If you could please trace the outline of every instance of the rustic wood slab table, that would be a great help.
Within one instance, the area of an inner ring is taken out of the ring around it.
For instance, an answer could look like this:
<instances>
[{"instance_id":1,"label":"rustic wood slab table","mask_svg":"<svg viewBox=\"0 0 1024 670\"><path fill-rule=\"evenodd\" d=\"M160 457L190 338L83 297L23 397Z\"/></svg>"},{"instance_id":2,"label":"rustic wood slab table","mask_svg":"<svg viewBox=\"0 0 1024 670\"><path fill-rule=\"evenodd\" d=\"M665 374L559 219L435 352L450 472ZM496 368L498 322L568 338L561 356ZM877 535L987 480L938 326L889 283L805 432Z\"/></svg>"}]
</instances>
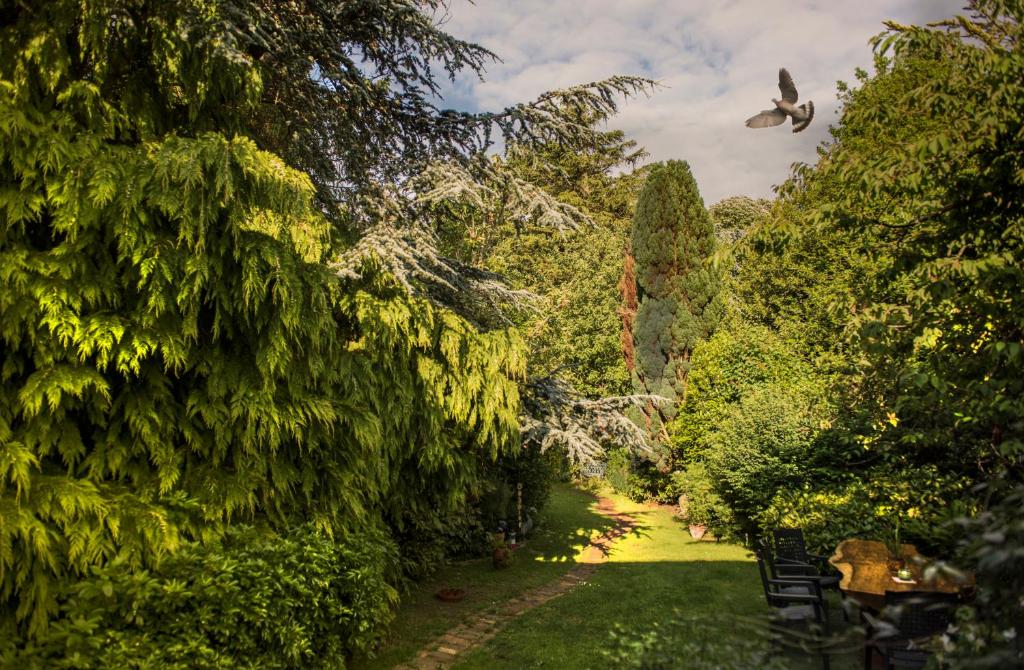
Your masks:
<instances>
[{"instance_id":1,"label":"rustic wood slab table","mask_svg":"<svg viewBox=\"0 0 1024 670\"><path fill-rule=\"evenodd\" d=\"M828 561L843 574L839 588L864 608L879 611L884 607L886 591L922 591L958 593L973 587L973 576L961 581L940 577L923 580L923 568L928 559L922 556L912 544L901 545L901 556L914 577L909 581L898 580L890 573L888 550L882 542L866 540L849 539L842 542L837 546L835 553Z\"/></svg>"}]
</instances>

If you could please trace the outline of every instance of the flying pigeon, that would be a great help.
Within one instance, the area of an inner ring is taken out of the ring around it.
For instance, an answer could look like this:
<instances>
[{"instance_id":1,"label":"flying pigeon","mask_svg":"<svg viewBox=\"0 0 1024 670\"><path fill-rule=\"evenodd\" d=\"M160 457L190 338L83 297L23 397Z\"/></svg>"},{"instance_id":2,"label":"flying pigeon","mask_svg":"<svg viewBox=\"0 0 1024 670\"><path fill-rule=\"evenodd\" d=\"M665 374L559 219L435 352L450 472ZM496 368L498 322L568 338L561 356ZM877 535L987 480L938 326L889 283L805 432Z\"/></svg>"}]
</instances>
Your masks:
<instances>
[{"instance_id":1,"label":"flying pigeon","mask_svg":"<svg viewBox=\"0 0 1024 670\"><path fill-rule=\"evenodd\" d=\"M772 99L776 106L775 109L765 110L747 120L746 126L752 128L774 127L785 122L787 116L792 117L793 133L800 132L808 126L814 116L814 107L811 101L797 107L795 104L798 99L798 94L792 78L788 71L784 68L779 69L779 86L782 96L781 100Z\"/></svg>"}]
</instances>

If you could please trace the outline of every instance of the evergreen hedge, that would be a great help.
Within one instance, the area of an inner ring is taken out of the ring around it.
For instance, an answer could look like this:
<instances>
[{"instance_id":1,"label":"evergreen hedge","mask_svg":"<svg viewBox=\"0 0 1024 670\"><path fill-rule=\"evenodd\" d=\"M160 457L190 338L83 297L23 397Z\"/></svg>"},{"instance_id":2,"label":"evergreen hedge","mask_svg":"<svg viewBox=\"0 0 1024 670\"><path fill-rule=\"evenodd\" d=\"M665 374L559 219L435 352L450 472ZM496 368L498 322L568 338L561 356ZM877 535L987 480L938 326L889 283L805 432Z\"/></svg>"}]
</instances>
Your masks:
<instances>
[{"instance_id":1,"label":"evergreen hedge","mask_svg":"<svg viewBox=\"0 0 1024 670\"><path fill-rule=\"evenodd\" d=\"M261 71L252 55L237 50L222 6L201 1L81 3L65 0L6 12L0 35L0 432L0 619L38 635L58 612L58 595L65 583L113 561L129 570L152 569L191 540L213 541L235 523L256 521L281 530L307 521L337 532L402 524L409 514L431 514L459 505L476 476L476 461L505 451L518 442L518 380L524 372L524 346L507 330L481 334L462 319L409 296L368 262L359 279L340 279L325 264L335 236L317 203L310 178L259 146L246 127L263 94Z\"/></svg>"}]
</instances>

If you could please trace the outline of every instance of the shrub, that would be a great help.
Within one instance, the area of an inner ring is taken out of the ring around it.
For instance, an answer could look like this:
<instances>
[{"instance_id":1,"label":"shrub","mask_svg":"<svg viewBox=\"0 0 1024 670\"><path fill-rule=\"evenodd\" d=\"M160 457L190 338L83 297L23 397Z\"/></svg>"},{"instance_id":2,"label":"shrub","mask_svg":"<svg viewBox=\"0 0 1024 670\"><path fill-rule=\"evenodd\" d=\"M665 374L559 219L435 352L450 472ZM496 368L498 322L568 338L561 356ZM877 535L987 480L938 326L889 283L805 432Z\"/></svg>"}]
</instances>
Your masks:
<instances>
[{"instance_id":1,"label":"shrub","mask_svg":"<svg viewBox=\"0 0 1024 670\"><path fill-rule=\"evenodd\" d=\"M686 494L687 498L685 517L690 524L708 526L719 538L732 534L733 518L732 512L718 494L704 464L699 462L689 465L686 470L673 473L670 493L676 497Z\"/></svg>"},{"instance_id":2,"label":"shrub","mask_svg":"<svg viewBox=\"0 0 1024 670\"><path fill-rule=\"evenodd\" d=\"M766 535L772 527L803 527L810 549L820 553L830 553L843 539L854 538L882 540L891 534L895 523L899 519L902 541L914 544L926 555L948 557L962 532L953 522L959 516L974 516L976 503L968 503L969 484L966 480L942 474L934 466L923 466L910 469L880 468L862 473L856 478L824 486L808 482L797 488L779 491L768 506L755 517L759 532Z\"/></svg>"},{"instance_id":3,"label":"shrub","mask_svg":"<svg viewBox=\"0 0 1024 670\"><path fill-rule=\"evenodd\" d=\"M605 477L614 490L637 502L649 500L665 500L669 490L670 480L668 475L660 471L655 464L648 460L634 455L625 449L614 449L609 451Z\"/></svg>"},{"instance_id":4,"label":"shrub","mask_svg":"<svg viewBox=\"0 0 1024 670\"><path fill-rule=\"evenodd\" d=\"M814 371L775 332L763 326L746 322L734 314L711 338L698 344L692 356L687 400L668 427L674 467L701 460L708 449L708 439L727 417L732 409L742 398L765 385L792 385L810 382Z\"/></svg>"},{"instance_id":5,"label":"shrub","mask_svg":"<svg viewBox=\"0 0 1024 670\"><path fill-rule=\"evenodd\" d=\"M628 489L628 478L632 457L625 449L613 449L608 451L605 474L605 478L614 490L621 493L625 493Z\"/></svg>"},{"instance_id":6,"label":"shrub","mask_svg":"<svg viewBox=\"0 0 1024 670\"><path fill-rule=\"evenodd\" d=\"M485 516L479 505L466 502L457 510L429 509L410 509L402 513L392 533L397 544L402 577L412 580L419 580L427 577L448 560L478 557L485 554L490 541L488 532L492 526L484 521Z\"/></svg>"},{"instance_id":7,"label":"shrub","mask_svg":"<svg viewBox=\"0 0 1024 670\"><path fill-rule=\"evenodd\" d=\"M751 519L769 505L779 488L791 488L800 484L810 469L816 436L820 428L817 406L811 395L794 388L777 385L767 385L755 389L735 406L721 425L709 438L711 447L706 456L708 473L717 483L718 492L733 510L737 520L746 530L751 528Z\"/></svg>"},{"instance_id":8,"label":"shrub","mask_svg":"<svg viewBox=\"0 0 1024 670\"><path fill-rule=\"evenodd\" d=\"M371 651L389 620L398 595L387 578L398 573L395 545L380 533L366 533L335 540L306 525L284 537L243 526L230 530L223 544L210 546L192 545L163 563L156 572L129 572L118 562L99 568L61 594L61 614L39 639L0 647L0 666L23 668L155 668L175 670L217 668L343 668L351 653Z\"/></svg>"}]
</instances>

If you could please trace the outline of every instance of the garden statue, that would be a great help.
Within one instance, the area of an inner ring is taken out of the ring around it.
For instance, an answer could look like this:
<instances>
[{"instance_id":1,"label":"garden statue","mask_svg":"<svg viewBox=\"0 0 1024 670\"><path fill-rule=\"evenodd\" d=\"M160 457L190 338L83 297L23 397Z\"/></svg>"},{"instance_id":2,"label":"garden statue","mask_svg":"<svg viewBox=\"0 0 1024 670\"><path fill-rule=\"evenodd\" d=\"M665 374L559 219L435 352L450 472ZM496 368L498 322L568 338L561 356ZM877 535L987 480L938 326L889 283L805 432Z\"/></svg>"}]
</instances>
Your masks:
<instances>
[{"instance_id":1,"label":"garden statue","mask_svg":"<svg viewBox=\"0 0 1024 670\"><path fill-rule=\"evenodd\" d=\"M791 76L785 68L779 68L779 86L782 96L782 100L772 99L776 106L775 109L765 110L747 120L745 125L750 128L760 128L777 126L785 122L787 116L792 117L793 133L799 132L806 128L812 120L814 113L813 102L809 101L799 107L795 105L798 95L795 85Z\"/></svg>"}]
</instances>

